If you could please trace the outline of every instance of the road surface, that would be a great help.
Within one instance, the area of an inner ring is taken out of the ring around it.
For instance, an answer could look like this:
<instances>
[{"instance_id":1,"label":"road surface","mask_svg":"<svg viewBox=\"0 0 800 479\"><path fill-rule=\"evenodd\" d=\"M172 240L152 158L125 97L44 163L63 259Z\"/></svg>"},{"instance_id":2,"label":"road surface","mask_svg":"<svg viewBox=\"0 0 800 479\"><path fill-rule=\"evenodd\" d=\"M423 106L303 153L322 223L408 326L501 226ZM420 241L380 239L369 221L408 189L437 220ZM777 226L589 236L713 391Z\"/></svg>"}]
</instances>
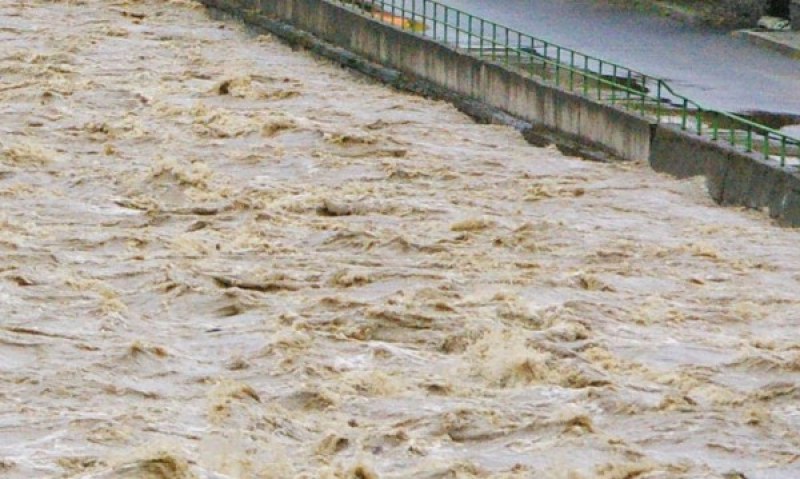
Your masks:
<instances>
[{"instance_id":1,"label":"road surface","mask_svg":"<svg viewBox=\"0 0 800 479\"><path fill-rule=\"evenodd\" d=\"M800 114L800 62L730 35L707 27L686 25L677 21L632 10L626 10L588 0L446 0L443 3L544 39L656 76L668 79L675 90L709 107L735 112L760 111Z\"/></svg>"}]
</instances>

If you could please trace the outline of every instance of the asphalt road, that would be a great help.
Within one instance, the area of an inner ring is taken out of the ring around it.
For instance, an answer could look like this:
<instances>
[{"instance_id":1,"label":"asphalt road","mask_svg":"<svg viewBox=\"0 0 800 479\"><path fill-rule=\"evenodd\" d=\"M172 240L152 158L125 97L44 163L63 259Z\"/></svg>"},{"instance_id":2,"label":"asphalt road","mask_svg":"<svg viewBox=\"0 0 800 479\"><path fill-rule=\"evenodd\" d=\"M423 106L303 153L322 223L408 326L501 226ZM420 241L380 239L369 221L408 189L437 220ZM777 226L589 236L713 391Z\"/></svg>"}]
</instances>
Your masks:
<instances>
[{"instance_id":1,"label":"asphalt road","mask_svg":"<svg viewBox=\"0 0 800 479\"><path fill-rule=\"evenodd\" d=\"M550 41L621 64L642 72L667 79L675 90L709 107L736 112L761 111L800 114L800 62L733 37L727 32L704 27L687 25L675 20L645 13L620 9L587 0L446 0L444 3Z\"/></svg>"}]
</instances>

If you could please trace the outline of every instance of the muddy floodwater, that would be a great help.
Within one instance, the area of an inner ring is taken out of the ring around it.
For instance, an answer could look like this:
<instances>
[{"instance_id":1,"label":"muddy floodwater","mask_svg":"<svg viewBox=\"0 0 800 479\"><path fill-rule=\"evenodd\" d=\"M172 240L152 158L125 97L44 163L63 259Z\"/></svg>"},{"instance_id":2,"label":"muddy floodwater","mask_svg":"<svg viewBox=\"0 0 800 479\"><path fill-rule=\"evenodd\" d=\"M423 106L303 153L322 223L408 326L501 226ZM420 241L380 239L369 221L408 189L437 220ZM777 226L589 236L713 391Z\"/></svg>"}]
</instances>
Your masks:
<instances>
[{"instance_id":1,"label":"muddy floodwater","mask_svg":"<svg viewBox=\"0 0 800 479\"><path fill-rule=\"evenodd\" d=\"M718 207L706 196L701 178L678 182L638 164L599 164L565 156L552 147L534 148L507 127L478 125L447 104L396 92L228 21L213 18L191 1L7 0L0 3L0 474L1 478L561 478L644 479L667 478L800 478L800 232L776 227L763 212Z\"/></svg>"}]
</instances>

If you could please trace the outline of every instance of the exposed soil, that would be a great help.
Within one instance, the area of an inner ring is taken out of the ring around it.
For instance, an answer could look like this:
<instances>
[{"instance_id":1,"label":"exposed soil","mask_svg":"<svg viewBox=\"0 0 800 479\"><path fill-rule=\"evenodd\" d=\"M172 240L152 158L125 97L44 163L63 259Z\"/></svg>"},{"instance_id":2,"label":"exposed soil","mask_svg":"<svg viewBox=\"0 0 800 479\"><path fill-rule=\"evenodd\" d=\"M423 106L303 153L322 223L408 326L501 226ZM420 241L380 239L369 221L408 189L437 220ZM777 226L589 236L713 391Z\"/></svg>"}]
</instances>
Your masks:
<instances>
[{"instance_id":1,"label":"exposed soil","mask_svg":"<svg viewBox=\"0 0 800 479\"><path fill-rule=\"evenodd\" d=\"M759 18L764 15L768 15L789 18L788 1L780 0L769 1L755 0L612 0L600 0L625 8L633 8L648 11L691 23L698 23L723 28L751 28L755 27Z\"/></svg>"}]
</instances>

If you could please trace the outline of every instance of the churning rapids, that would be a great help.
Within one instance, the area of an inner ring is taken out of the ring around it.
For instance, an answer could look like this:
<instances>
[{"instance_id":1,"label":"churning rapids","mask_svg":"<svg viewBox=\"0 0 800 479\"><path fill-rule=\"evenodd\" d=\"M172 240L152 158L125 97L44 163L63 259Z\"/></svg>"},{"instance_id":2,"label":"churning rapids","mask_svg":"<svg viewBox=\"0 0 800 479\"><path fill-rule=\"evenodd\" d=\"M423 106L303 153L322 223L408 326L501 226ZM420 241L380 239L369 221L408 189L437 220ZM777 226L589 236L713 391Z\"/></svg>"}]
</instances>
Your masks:
<instances>
[{"instance_id":1,"label":"churning rapids","mask_svg":"<svg viewBox=\"0 0 800 479\"><path fill-rule=\"evenodd\" d=\"M510 128L475 124L449 105L393 91L228 21L215 20L191 0L4 0L0 6L0 478L605 478L800 478L800 252L798 231L777 228L760 212L715 207L699 180L675 181L638 164L599 164L565 156L553 148L533 148Z\"/></svg>"}]
</instances>

